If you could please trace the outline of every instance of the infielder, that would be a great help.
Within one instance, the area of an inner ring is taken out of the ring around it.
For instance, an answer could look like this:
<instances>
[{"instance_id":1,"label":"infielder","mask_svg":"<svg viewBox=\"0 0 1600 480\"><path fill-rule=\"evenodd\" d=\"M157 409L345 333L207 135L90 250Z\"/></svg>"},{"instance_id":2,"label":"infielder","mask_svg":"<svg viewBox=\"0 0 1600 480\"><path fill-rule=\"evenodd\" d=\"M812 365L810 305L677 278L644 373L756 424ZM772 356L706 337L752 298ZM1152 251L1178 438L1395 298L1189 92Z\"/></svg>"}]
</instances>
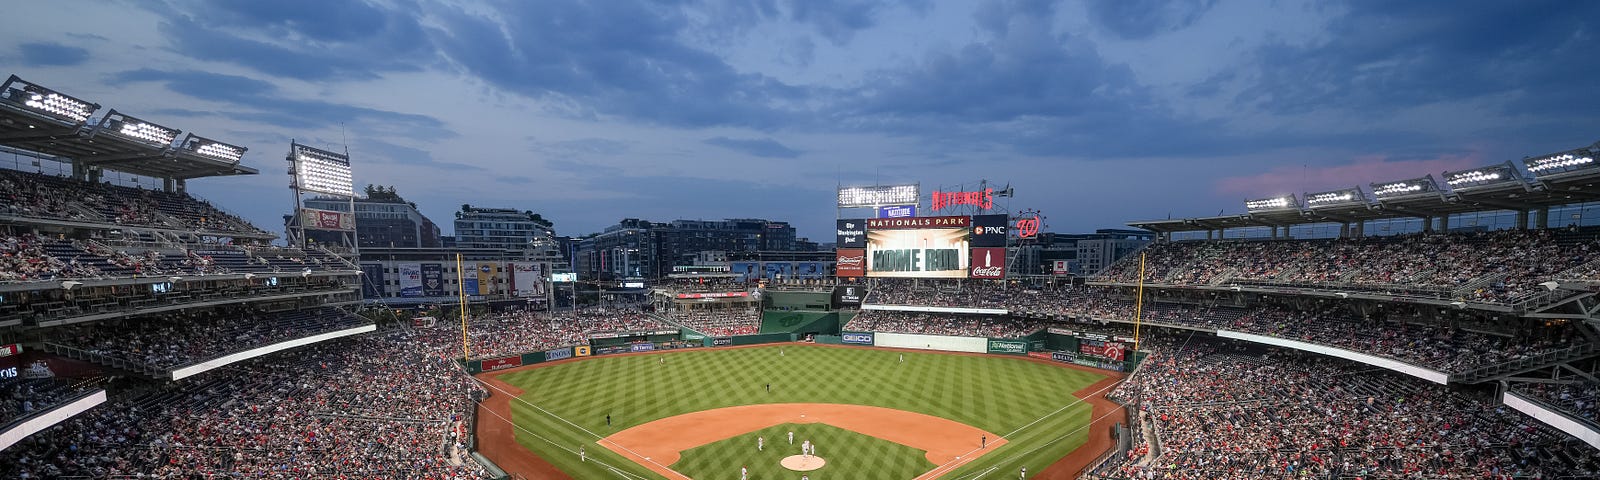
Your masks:
<instances>
[{"instance_id":1,"label":"infielder","mask_svg":"<svg viewBox=\"0 0 1600 480\"><path fill-rule=\"evenodd\" d=\"M788 434L788 441L792 446L793 444L794 431L789 431Z\"/></svg>"},{"instance_id":2,"label":"infielder","mask_svg":"<svg viewBox=\"0 0 1600 480\"><path fill-rule=\"evenodd\" d=\"M1019 478L1020 479L1026 479L1026 474L1027 470L1025 466L1021 468Z\"/></svg>"},{"instance_id":3,"label":"infielder","mask_svg":"<svg viewBox=\"0 0 1600 480\"><path fill-rule=\"evenodd\" d=\"M580 455L580 461L582 462L586 462L586 455L584 446L580 445L579 453Z\"/></svg>"},{"instance_id":4,"label":"infielder","mask_svg":"<svg viewBox=\"0 0 1600 480\"><path fill-rule=\"evenodd\" d=\"M743 480L748 480L748 471L746 467L745 466L741 466L741 474L740 479Z\"/></svg>"}]
</instances>

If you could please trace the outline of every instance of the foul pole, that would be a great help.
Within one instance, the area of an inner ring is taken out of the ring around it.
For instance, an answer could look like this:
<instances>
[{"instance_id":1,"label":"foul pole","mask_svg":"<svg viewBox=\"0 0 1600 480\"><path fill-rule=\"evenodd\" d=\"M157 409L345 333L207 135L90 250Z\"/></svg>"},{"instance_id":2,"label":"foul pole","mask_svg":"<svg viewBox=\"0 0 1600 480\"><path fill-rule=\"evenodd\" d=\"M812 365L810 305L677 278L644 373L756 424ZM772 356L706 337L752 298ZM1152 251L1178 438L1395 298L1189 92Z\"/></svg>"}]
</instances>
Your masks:
<instances>
[{"instance_id":1,"label":"foul pole","mask_svg":"<svg viewBox=\"0 0 1600 480\"><path fill-rule=\"evenodd\" d=\"M1139 271L1139 281L1137 285L1136 292L1135 328L1134 337L1134 350L1133 355L1137 358L1140 339L1140 329L1142 318L1142 307L1145 272L1145 253L1141 252Z\"/></svg>"},{"instance_id":2,"label":"foul pole","mask_svg":"<svg viewBox=\"0 0 1600 480\"><path fill-rule=\"evenodd\" d=\"M462 270L462 257L460 253L456 254L456 263L458 275L458 294L463 345L463 361L469 361L470 357L468 334L468 327L467 306L466 297L464 293L464 273Z\"/></svg>"}]
</instances>

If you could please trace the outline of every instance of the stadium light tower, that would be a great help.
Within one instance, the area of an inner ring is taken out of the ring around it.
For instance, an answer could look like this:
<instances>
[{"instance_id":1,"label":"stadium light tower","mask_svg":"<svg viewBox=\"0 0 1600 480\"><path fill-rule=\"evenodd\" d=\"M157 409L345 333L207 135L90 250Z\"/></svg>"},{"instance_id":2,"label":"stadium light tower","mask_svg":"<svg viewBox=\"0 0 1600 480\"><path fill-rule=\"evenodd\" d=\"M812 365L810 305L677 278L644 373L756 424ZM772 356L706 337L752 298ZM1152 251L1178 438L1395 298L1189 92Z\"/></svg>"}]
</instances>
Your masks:
<instances>
[{"instance_id":1,"label":"stadium light tower","mask_svg":"<svg viewBox=\"0 0 1600 480\"><path fill-rule=\"evenodd\" d=\"M1420 196L1441 196L1442 192L1434 178L1430 174L1428 176L1404 180L1369 184L1374 197L1380 202L1391 200Z\"/></svg>"},{"instance_id":2,"label":"stadium light tower","mask_svg":"<svg viewBox=\"0 0 1600 480\"><path fill-rule=\"evenodd\" d=\"M21 79L15 75L11 75L4 84L0 84L0 99L23 107L28 110L62 121L77 125L84 125L92 114L99 109L100 105L69 96Z\"/></svg>"},{"instance_id":3,"label":"stadium light tower","mask_svg":"<svg viewBox=\"0 0 1600 480\"><path fill-rule=\"evenodd\" d=\"M304 232L308 229L338 232L339 237L352 256L357 254L353 178L348 153L337 153L300 144L291 139L291 148L286 160L292 164L288 172L292 179L290 186L294 194L294 214L287 229L290 243L304 249L308 243ZM304 206L303 195L309 193L345 199L347 208L343 212L330 210L311 209Z\"/></svg>"}]
</instances>

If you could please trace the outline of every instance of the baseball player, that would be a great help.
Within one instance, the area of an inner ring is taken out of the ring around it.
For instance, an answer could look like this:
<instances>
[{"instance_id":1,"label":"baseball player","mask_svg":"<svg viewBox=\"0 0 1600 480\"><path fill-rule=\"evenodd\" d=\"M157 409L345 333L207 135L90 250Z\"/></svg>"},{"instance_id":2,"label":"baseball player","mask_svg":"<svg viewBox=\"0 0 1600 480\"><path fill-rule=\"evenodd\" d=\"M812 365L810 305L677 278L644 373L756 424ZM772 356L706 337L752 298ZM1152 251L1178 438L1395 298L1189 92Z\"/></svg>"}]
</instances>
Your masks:
<instances>
[{"instance_id":1,"label":"baseball player","mask_svg":"<svg viewBox=\"0 0 1600 480\"><path fill-rule=\"evenodd\" d=\"M1027 470L1025 466L1021 468L1019 478L1020 479L1026 479L1026 476Z\"/></svg>"},{"instance_id":2,"label":"baseball player","mask_svg":"<svg viewBox=\"0 0 1600 480\"><path fill-rule=\"evenodd\" d=\"M901 354L899 354L899 362L902 363L904 362L904 358L903 353Z\"/></svg>"},{"instance_id":3,"label":"baseball player","mask_svg":"<svg viewBox=\"0 0 1600 480\"><path fill-rule=\"evenodd\" d=\"M748 480L748 471L746 467L745 466L741 466L741 474L740 479L743 480Z\"/></svg>"},{"instance_id":4,"label":"baseball player","mask_svg":"<svg viewBox=\"0 0 1600 480\"><path fill-rule=\"evenodd\" d=\"M789 431L788 434L788 441L792 446L793 444L794 431Z\"/></svg>"},{"instance_id":5,"label":"baseball player","mask_svg":"<svg viewBox=\"0 0 1600 480\"><path fill-rule=\"evenodd\" d=\"M584 446L580 445L579 453L580 455L580 461L582 462L586 462L586 454Z\"/></svg>"},{"instance_id":6,"label":"baseball player","mask_svg":"<svg viewBox=\"0 0 1600 480\"><path fill-rule=\"evenodd\" d=\"M764 451L764 437L762 437L758 436L758 451Z\"/></svg>"}]
</instances>

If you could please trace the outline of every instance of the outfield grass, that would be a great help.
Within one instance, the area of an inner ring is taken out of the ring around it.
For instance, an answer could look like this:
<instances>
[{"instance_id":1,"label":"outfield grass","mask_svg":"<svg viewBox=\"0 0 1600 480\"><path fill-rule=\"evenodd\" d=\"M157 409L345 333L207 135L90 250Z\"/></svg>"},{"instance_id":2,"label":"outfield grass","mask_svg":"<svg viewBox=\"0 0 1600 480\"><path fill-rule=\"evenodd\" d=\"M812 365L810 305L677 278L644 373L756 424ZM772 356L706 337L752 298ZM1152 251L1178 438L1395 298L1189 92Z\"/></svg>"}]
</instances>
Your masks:
<instances>
[{"instance_id":1,"label":"outfield grass","mask_svg":"<svg viewBox=\"0 0 1600 480\"><path fill-rule=\"evenodd\" d=\"M675 471L696 479L737 478L738 467L747 466L752 480L799 478L800 474L782 467L780 461L786 457L799 454L802 441L808 439L818 446L819 457L826 461L825 466L808 473L811 480L863 478L868 474L875 478L910 479L937 466L925 459L925 451L823 424L784 424L684 451L680 460L670 466ZM764 451L756 451L756 436L764 436L768 442ZM795 432L795 445L788 445L786 435L790 431ZM747 463L731 464L730 459Z\"/></svg>"},{"instance_id":2,"label":"outfield grass","mask_svg":"<svg viewBox=\"0 0 1600 480\"><path fill-rule=\"evenodd\" d=\"M934 415L1004 435L1028 425L1010 438L1011 442L944 478L956 478L993 467L1002 472L1026 465L1035 473L1084 442L1091 408L1071 394L1101 379L1102 375L1001 356L978 356L907 352L904 364L897 361L901 352L858 348L840 348L789 344L751 348L689 350L652 355L601 357L502 375L498 378L525 390L525 394L511 404L520 443L576 478L621 478L601 464L607 464L646 479L659 476L595 444L596 440L629 427L672 416L716 408L763 403L833 403L877 406ZM570 452L585 444L591 461L583 464ZM740 463L755 463L742 456L722 460L736 472ZM695 461L714 465L717 459ZM763 387L769 382L773 387L770 394ZM899 478L855 476L845 478ZM605 425L609 413L613 425Z\"/></svg>"}]
</instances>

